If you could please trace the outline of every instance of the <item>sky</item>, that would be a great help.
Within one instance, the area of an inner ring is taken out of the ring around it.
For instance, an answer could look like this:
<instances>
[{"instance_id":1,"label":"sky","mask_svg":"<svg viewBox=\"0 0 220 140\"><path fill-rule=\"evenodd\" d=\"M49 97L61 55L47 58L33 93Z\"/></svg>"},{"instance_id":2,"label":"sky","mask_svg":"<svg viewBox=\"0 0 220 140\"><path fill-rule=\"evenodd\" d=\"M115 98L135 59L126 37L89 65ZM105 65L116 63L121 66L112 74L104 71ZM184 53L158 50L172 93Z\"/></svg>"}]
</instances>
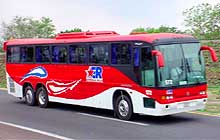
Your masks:
<instances>
[{"instance_id":1,"label":"sky","mask_svg":"<svg viewBox=\"0 0 220 140\"><path fill-rule=\"evenodd\" d=\"M32 17L36 19L39 19L44 16L52 19L54 24L56 28L56 32L63 31L67 29L80 28L83 30L97 31L104 30L113 30L121 34L129 34L132 29L139 27L158 27L161 25L166 25L176 27L180 29L184 29L184 17L181 13L185 10L201 3L209 3L213 5L219 3L220 3L220 0L0 0L0 23L4 21L4 22L9 23L15 16L19 16Z\"/></svg>"}]
</instances>

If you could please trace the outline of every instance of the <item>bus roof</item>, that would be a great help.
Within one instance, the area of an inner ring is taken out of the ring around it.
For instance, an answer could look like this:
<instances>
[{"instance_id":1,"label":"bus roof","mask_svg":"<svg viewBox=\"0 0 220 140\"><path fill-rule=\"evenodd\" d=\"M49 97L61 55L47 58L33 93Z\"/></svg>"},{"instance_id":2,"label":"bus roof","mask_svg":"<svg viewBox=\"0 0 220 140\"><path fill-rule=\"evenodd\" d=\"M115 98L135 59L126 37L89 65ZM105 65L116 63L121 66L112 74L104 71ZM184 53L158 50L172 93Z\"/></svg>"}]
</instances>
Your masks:
<instances>
[{"instance_id":1,"label":"bus roof","mask_svg":"<svg viewBox=\"0 0 220 140\"><path fill-rule=\"evenodd\" d=\"M22 39L15 39L9 40L5 43L4 44L4 50L6 50L6 46L15 45L26 45L31 44L29 45L44 44L55 44L72 43L91 42L108 42L113 41L111 42L122 41L143 41L152 44L161 44L165 43L182 41L187 42L200 42L192 36L190 35L181 34L167 33L146 34L138 34L124 35L120 35L113 31L99 31L97 32L85 32L67 33L59 34L54 38L45 39L45 38Z\"/></svg>"}]
</instances>

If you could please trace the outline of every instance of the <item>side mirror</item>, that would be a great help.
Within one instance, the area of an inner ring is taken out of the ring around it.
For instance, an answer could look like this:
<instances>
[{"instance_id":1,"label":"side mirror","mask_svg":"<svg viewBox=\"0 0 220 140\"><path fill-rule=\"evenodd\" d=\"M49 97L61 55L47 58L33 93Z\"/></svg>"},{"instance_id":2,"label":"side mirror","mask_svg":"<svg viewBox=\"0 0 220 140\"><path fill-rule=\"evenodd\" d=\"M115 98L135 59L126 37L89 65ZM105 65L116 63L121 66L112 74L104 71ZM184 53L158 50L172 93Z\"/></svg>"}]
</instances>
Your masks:
<instances>
[{"instance_id":1,"label":"side mirror","mask_svg":"<svg viewBox=\"0 0 220 140\"><path fill-rule=\"evenodd\" d=\"M218 60L218 58L217 58L215 50L211 47L207 46L201 46L200 51L205 51L203 50L208 51L209 51L210 55L211 55L212 59L213 62L217 62Z\"/></svg>"},{"instance_id":2,"label":"side mirror","mask_svg":"<svg viewBox=\"0 0 220 140\"><path fill-rule=\"evenodd\" d=\"M152 50L152 52L151 52L153 56L157 56L158 58L158 64L160 68L165 66L164 62L164 58L162 53L160 51L156 50Z\"/></svg>"}]
</instances>

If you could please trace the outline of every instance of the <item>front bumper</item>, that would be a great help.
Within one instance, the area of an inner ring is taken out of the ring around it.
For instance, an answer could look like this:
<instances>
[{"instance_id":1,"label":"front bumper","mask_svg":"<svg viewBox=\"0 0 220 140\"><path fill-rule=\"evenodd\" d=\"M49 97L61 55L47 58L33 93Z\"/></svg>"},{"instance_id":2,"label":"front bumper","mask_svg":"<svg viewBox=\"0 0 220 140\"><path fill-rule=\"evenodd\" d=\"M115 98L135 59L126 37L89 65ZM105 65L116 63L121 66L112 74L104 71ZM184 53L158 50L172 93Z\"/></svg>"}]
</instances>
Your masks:
<instances>
[{"instance_id":1,"label":"front bumper","mask_svg":"<svg viewBox=\"0 0 220 140\"><path fill-rule=\"evenodd\" d=\"M152 109L149 110L151 110L150 113L148 108L146 108L146 112L142 114L145 114L155 116L162 116L174 114L178 113L191 111L200 109L204 109L205 107L206 101L207 103L207 98L201 98L203 99L198 99L187 101L178 102L174 103L166 104L161 104L157 102L156 103L156 108Z\"/></svg>"}]
</instances>

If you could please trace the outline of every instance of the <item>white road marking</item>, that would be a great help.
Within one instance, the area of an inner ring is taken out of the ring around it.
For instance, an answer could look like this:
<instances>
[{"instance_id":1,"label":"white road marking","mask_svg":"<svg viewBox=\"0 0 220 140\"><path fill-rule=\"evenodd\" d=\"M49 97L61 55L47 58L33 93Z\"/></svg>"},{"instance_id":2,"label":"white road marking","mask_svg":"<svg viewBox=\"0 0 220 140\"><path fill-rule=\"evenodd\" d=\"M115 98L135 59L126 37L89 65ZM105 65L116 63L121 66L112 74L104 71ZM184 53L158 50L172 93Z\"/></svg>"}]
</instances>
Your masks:
<instances>
[{"instance_id":1,"label":"white road marking","mask_svg":"<svg viewBox=\"0 0 220 140\"><path fill-rule=\"evenodd\" d=\"M19 125L11 123L0 121L0 124L6 125L14 127L25 130L30 131L44 135L55 138L63 140L75 140L71 138L70 138L55 134L48 132L43 131L36 129L31 128Z\"/></svg>"},{"instance_id":2,"label":"white road marking","mask_svg":"<svg viewBox=\"0 0 220 140\"><path fill-rule=\"evenodd\" d=\"M119 119L106 117L95 115L84 113L76 113L79 114L92 117L99 118L107 120L117 121L120 122L132 124L143 126L149 126L149 124L136 122L121 120Z\"/></svg>"}]
</instances>

